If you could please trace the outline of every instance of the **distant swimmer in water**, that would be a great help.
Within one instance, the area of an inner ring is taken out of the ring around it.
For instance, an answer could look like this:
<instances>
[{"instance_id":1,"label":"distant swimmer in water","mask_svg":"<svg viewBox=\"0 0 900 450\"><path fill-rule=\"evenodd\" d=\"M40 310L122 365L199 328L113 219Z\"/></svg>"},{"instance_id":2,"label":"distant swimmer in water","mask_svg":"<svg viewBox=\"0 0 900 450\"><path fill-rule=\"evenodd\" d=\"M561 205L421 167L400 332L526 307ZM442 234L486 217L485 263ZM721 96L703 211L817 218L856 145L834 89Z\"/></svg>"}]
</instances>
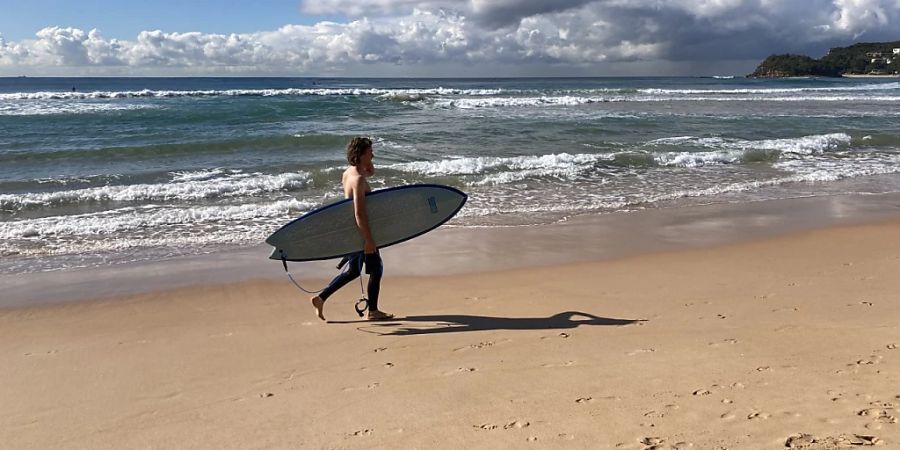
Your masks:
<instances>
[{"instance_id":1,"label":"distant swimmer in water","mask_svg":"<svg viewBox=\"0 0 900 450\"><path fill-rule=\"evenodd\" d=\"M347 146L347 159L349 166L342 174L342 184L345 197L352 199L355 219L358 230L364 241L364 251L346 256L342 263L348 265L347 271L336 276L320 294L310 299L320 320L325 320L323 310L325 301L340 288L360 276L363 265L369 277L367 288L368 296L367 302L368 308L367 319L372 320L384 320L393 318L392 314L384 313L378 309L378 303L383 267L381 258L370 230L365 204L366 196L371 190L367 178L374 174L372 141L364 137L355 137Z\"/></svg>"}]
</instances>

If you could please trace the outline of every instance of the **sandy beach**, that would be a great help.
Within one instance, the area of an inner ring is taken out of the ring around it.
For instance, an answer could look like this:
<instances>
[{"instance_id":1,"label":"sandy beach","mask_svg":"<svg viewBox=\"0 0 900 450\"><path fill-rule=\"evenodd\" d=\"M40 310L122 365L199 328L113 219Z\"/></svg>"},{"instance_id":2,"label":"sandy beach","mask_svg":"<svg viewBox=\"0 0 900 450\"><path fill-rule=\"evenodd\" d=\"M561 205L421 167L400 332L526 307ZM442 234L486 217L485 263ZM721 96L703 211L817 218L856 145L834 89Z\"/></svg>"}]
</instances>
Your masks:
<instances>
[{"instance_id":1,"label":"sandy beach","mask_svg":"<svg viewBox=\"0 0 900 450\"><path fill-rule=\"evenodd\" d=\"M157 284L139 292L74 302L10 306L0 310L0 447L20 449L73 448L510 448L739 449L782 448L827 449L873 445L900 446L900 301L900 220L893 218L796 230L694 246L658 247L631 254L610 251L611 257L553 258L552 248L579 245L531 235L528 228L504 229L503 238L549 254L543 264L510 264L505 253L486 255L457 249L463 264L470 253L475 271L385 276L382 308L399 316L388 322L362 322L352 310L359 291L348 286L326 303L327 324L316 319L308 302L283 278L218 279L183 287ZM315 286L326 282L325 271L303 281ZM633 229L631 246L640 247L641 233Z\"/></svg>"}]
</instances>

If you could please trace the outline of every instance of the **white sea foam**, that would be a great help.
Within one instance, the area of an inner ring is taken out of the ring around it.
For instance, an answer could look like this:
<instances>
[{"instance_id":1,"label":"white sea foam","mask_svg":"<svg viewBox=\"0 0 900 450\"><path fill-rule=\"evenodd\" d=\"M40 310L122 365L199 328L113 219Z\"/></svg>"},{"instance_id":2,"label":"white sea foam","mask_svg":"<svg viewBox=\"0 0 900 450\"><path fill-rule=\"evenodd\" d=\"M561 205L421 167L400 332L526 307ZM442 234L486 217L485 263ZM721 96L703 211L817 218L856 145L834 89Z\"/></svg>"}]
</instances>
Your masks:
<instances>
[{"instance_id":1,"label":"white sea foam","mask_svg":"<svg viewBox=\"0 0 900 450\"><path fill-rule=\"evenodd\" d=\"M226 206L173 207L154 205L122 208L106 211L86 214L48 217L5 222L0 222L0 239L16 239L39 238L54 236L70 239L80 236L97 236L134 233L150 235L159 234L174 236L184 235L176 229L182 226L195 231L189 233L197 241L204 241L203 235L212 230L198 227L207 224L229 225L223 227L227 230L238 231L237 224L276 218L285 219L298 212L305 212L319 205L315 202L291 199L264 203L255 203ZM259 237L271 230L260 231L256 226ZM247 227L248 231L254 227Z\"/></svg>"},{"instance_id":2,"label":"white sea foam","mask_svg":"<svg viewBox=\"0 0 900 450\"><path fill-rule=\"evenodd\" d=\"M690 167L694 167L719 163L729 164L739 162L745 157L747 151L758 150L769 150L779 152L783 154L804 155L810 155L847 147L851 141L851 137L844 133L833 133L821 135L813 135L794 138L773 139L753 141L754 140L728 139L717 137L705 137L683 136L658 139L648 142L649 146L666 145L685 146L718 149L710 152L667 152L656 157L657 161L660 165Z\"/></svg>"},{"instance_id":3,"label":"white sea foam","mask_svg":"<svg viewBox=\"0 0 900 450\"><path fill-rule=\"evenodd\" d=\"M456 89L436 87L435 88L413 89L361 88L298 88L276 89L243 89L221 90L152 90L148 89L132 91L50 92L25 92L0 94L0 101L21 100L53 100L98 99L148 98L191 97L236 96L261 96L265 97L278 96L420 96L443 95L487 96L500 94L503 89Z\"/></svg>"},{"instance_id":4,"label":"white sea foam","mask_svg":"<svg viewBox=\"0 0 900 450\"><path fill-rule=\"evenodd\" d=\"M198 90L189 91L163 90L73 92L36 92L0 94L0 115L20 115L86 113L146 108L152 105L138 104L63 102L57 100L95 100L141 98L208 97L223 96L371 96L414 104L425 103L437 108L466 109L520 107L545 107L576 106L612 102L664 102L687 101L738 102L766 101L771 102L840 102L864 100L874 102L900 102L900 95L894 94L900 87L900 82L857 86L819 88L717 89L640 89L636 90L590 89L557 91L540 95L541 91L533 90L473 89L451 89L443 88L411 89L357 88Z\"/></svg>"},{"instance_id":5,"label":"white sea foam","mask_svg":"<svg viewBox=\"0 0 900 450\"><path fill-rule=\"evenodd\" d=\"M599 162L615 160L618 156L635 154L633 150L603 154L571 154L565 153L542 155L506 157L458 157L433 161L419 161L387 165L386 168L428 176L485 175L482 179L473 182L474 185L489 184L502 184L534 177L548 176L566 179L571 179L583 174ZM741 162L747 151L760 150L771 150L786 154L809 155L842 148L850 145L851 137L844 132L791 138L760 140L748 140L711 137L680 136L651 140L644 145L651 147L665 145L715 149L707 152L690 151L657 153L648 152L658 165L669 166L696 167L711 164L729 164Z\"/></svg>"},{"instance_id":6,"label":"white sea foam","mask_svg":"<svg viewBox=\"0 0 900 450\"><path fill-rule=\"evenodd\" d=\"M849 178L877 175L900 173L900 156L895 155L890 157L881 157L877 158L856 156L850 165L846 159L820 160L813 162L801 160L788 160L776 162L773 166L779 169L793 172L795 181L814 182L829 182Z\"/></svg>"},{"instance_id":7,"label":"white sea foam","mask_svg":"<svg viewBox=\"0 0 900 450\"><path fill-rule=\"evenodd\" d=\"M733 164L741 161L744 155L744 151L716 151L714 152L668 152L658 156L655 159L659 165L666 166L689 167L699 167L714 164Z\"/></svg>"},{"instance_id":8,"label":"white sea foam","mask_svg":"<svg viewBox=\"0 0 900 450\"><path fill-rule=\"evenodd\" d=\"M846 86L812 87L776 88L744 88L722 89L676 89L654 88L638 89L637 91L641 93L656 95L694 95L699 94L703 95L714 94L780 94L822 92L888 91L900 89L900 82L894 82L890 83L856 85Z\"/></svg>"},{"instance_id":9,"label":"white sea foam","mask_svg":"<svg viewBox=\"0 0 900 450\"><path fill-rule=\"evenodd\" d=\"M671 102L775 102L783 103L794 102L841 102L858 101L881 102L900 102L900 95L863 95L777 96L752 95L734 96L712 96L706 95L684 96L663 95L643 96L631 95L603 96L570 96L503 97L471 98L437 98L428 100L428 104L435 108L450 109L521 108L576 106L604 103L610 103L633 102L638 103Z\"/></svg>"},{"instance_id":10,"label":"white sea foam","mask_svg":"<svg viewBox=\"0 0 900 450\"><path fill-rule=\"evenodd\" d=\"M223 174L226 170L219 168L196 171L185 171L171 172L173 182L185 182L206 180ZM232 173L239 173L242 171L232 171Z\"/></svg>"},{"instance_id":11,"label":"white sea foam","mask_svg":"<svg viewBox=\"0 0 900 450\"><path fill-rule=\"evenodd\" d=\"M109 103L91 103L77 102L73 103L65 102L39 102L35 103L11 102L0 102L0 116L27 116L40 115L85 114L99 113L119 111L126 111L156 108L151 105L125 104Z\"/></svg>"},{"instance_id":12,"label":"white sea foam","mask_svg":"<svg viewBox=\"0 0 900 450\"><path fill-rule=\"evenodd\" d=\"M448 108L471 109L483 108L516 107L555 106L575 106L587 104L614 101L622 101L622 98L572 96L568 95L566 96L511 97L477 98L442 98L434 100L434 106L441 108Z\"/></svg>"},{"instance_id":13,"label":"white sea foam","mask_svg":"<svg viewBox=\"0 0 900 450\"><path fill-rule=\"evenodd\" d=\"M13 209L33 205L46 205L104 201L119 201L123 202L189 200L250 196L263 193L302 188L310 181L309 173L299 172L271 175L256 173L235 173L219 178L191 179L161 184L114 185L63 191L16 194L0 194L0 208Z\"/></svg>"},{"instance_id":14,"label":"white sea foam","mask_svg":"<svg viewBox=\"0 0 900 450\"><path fill-rule=\"evenodd\" d=\"M482 174L494 170L505 169L517 171L544 171L546 175L567 173L580 167L587 166L595 163L601 159L608 158L602 155L561 153L535 156L495 157L470 157L447 159L436 161L419 161L389 165L388 168L401 171L422 174L430 176L455 175L473 175Z\"/></svg>"}]
</instances>

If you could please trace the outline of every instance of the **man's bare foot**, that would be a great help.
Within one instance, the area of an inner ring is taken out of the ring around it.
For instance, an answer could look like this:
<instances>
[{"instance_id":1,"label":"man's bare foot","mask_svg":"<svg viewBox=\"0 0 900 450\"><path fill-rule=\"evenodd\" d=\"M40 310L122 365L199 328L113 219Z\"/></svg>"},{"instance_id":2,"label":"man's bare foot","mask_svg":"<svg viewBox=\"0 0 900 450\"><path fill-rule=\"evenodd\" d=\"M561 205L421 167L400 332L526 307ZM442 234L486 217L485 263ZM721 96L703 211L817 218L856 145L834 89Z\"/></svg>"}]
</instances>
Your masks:
<instances>
[{"instance_id":1,"label":"man's bare foot","mask_svg":"<svg viewBox=\"0 0 900 450\"><path fill-rule=\"evenodd\" d=\"M369 310L367 317L368 320L388 320L393 318L394 316L393 314L389 314L378 310Z\"/></svg>"},{"instance_id":2,"label":"man's bare foot","mask_svg":"<svg viewBox=\"0 0 900 450\"><path fill-rule=\"evenodd\" d=\"M310 299L313 306L314 306L317 315L320 320L326 320L323 314L324 305L324 301L319 296L315 296Z\"/></svg>"}]
</instances>

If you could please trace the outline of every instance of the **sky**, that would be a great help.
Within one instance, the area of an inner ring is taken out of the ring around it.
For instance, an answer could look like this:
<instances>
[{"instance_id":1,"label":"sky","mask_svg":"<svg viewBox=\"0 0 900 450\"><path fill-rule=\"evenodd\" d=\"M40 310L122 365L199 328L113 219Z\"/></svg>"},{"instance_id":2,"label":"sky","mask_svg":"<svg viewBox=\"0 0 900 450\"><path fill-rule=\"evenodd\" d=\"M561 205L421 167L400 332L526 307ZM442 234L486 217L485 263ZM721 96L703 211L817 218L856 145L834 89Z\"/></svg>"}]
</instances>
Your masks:
<instances>
[{"instance_id":1,"label":"sky","mask_svg":"<svg viewBox=\"0 0 900 450\"><path fill-rule=\"evenodd\" d=\"M900 0L273 0L240 1L226 0L155 0L149 3L114 0L0 0L0 76L333 76L356 77L407 76L436 77L597 76L679 76L746 75L768 54L798 53L821 58L829 48L863 42L900 40Z\"/></svg>"}]
</instances>

